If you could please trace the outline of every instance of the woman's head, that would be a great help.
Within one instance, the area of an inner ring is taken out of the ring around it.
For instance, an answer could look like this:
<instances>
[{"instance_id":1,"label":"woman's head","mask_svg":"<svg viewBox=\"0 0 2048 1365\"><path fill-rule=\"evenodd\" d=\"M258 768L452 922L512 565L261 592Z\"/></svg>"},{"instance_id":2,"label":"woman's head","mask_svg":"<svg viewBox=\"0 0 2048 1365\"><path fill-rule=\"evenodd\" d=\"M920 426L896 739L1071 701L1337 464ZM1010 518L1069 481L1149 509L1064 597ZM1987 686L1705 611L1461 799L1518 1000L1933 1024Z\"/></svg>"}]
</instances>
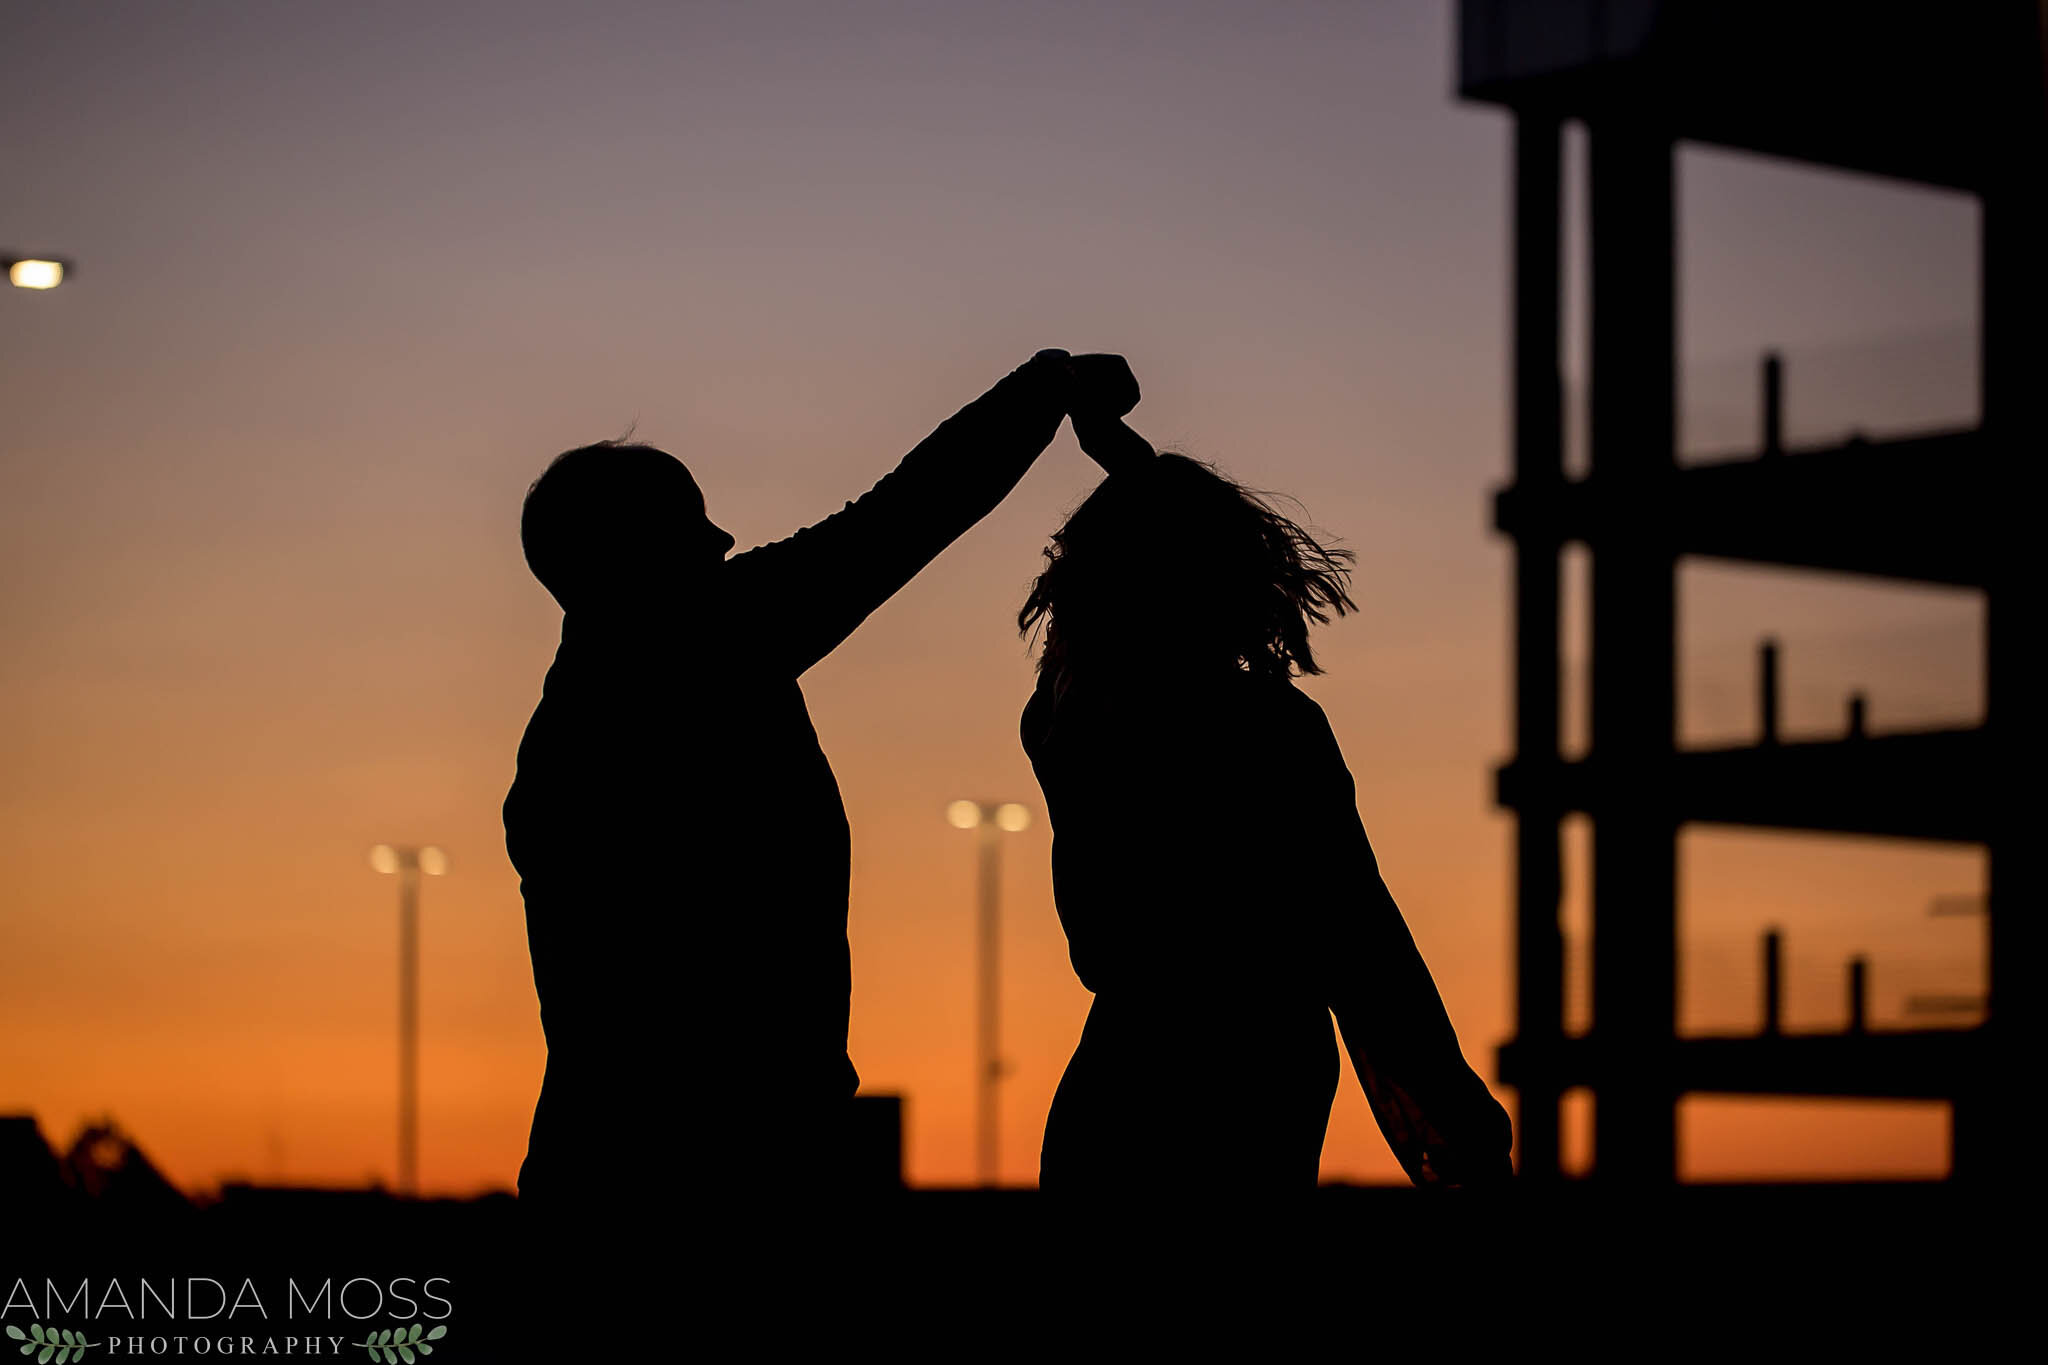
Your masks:
<instances>
[{"instance_id":1,"label":"woman's head","mask_svg":"<svg viewBox=\"0 0 2048 1365\"><path fill-rule=\"evenodd\" d=\"M1309 627L1356 608L1346 592L1352 553L1326 547L1260 495L1234 482L1209 465L1175 453L1105 479L1051 538L1045 565L1019 615L1020 629L1044 631L1040 670L1061 687L1097 668L1228 666L1274 676L1319 672L1308 641Z\"/></svg>"}]
</instances>

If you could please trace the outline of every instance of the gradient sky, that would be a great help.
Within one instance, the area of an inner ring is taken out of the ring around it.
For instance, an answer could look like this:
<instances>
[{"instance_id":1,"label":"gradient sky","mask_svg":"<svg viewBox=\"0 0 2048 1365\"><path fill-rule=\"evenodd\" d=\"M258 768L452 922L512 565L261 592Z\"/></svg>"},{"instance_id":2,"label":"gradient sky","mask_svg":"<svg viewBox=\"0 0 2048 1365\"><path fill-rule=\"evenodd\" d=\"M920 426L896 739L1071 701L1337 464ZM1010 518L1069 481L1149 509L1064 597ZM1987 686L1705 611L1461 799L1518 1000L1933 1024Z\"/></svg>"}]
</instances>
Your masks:
<instances>
[{"instance_id":1,"label":"gradient sky","mask_svg":"<svg viewBox=\"0 0 2048 1365\"><path fill-rule=\"evenodd\" d=\"M111 1111L180 1182L391 1178L396 889L363 861L377 840L441 843L454 871L426 888L422 1174L436 1191L511 1183L544 1061L517 892L497 813L560 618L523 566L515 532L522 491L554 451L626 429L679 453L744 546L782 535L863 491L936 422L1040 346L1124 351L1146 385L1140 430L1297 499L1358 554L1359 615L1323 635L1327 676L1308 683L1342 738L1382 863L1482 1075L1507 1028L1510 823L1490 807L1490 767L1507 751L1506 557L1486 507L1506 468L1506 117L1453 99L1451 6L1433 3L36 5L12 11L0 57L0 244L75 256L74 282L0 304L0 1109L33 1109L55 1138ZM869 1088L908 1095L912 1177L957 1182L972 1172L971 844L941 817L953 796L1037 799L1014 729L1032 674L1013 614L1048 532L1094 481L1064 433L1016 495L804 680L854 826L852 1051ZM1961 197L1691 149L1680 158L1685 449L1735 451L1753 439L1755 352L1784 348L1795 440L1968 422L1975 415L1975 206ZM1926 915L1930 897L1982 889L1976 851L1706 830L1685 836L1686 1028L1751 1026L1758 931L1787 928L1791 1025L1839 1024L1842 958L1870 951L1877 1020L1899 1020L1907 993L1974 987L1982 924ZM1868 687L1874 729L1971 719L1979 711L1982 604L1976 596L1699 564L1683 572L1686 738L1747 734L1754 639L1784 641L1788 732L1829 730L1850 687ZM1691 1102L1684 1117L1688 1173L1938 1173L1947 1161L1940 1107ZM1045 1108L1087 1008L1050 907L1044 823L1008 842L1005 1177L1032 1180ZM1325 1153L1333 1179L1398 1175L1348 1074Z\"/></svg>"}]
</instances>

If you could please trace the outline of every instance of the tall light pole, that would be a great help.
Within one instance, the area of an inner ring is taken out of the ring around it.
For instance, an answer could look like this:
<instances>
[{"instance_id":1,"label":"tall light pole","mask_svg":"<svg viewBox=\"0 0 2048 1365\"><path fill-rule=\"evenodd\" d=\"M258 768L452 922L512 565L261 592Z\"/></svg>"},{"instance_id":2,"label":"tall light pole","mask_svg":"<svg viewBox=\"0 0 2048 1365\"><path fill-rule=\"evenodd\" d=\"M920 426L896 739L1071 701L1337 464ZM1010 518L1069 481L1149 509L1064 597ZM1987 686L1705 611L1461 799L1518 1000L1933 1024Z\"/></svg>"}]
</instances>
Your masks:
<instances>
[{"instance_id":1,"label":"tall light pole","mask_svg":"<svg viewBox=\"0 0 2048 1365\"><path fill-rule=\"evenodd\" d=\"M399 875L399 1031L398 1188L402 1195L418 1195L417 1131L418 1075L419 879L422 873L433 877L447 873L447 858L439 848L378 844L369 851L369 863L378 873Z\"/></svg>"},{"instance_id":2,"label":"tall light pole","mask_svg":"<svg viewBox=\"0 0 2048 1365\"><path fill-rule=\"evenodd\" d=\"M955 828L979 830L977 942L978 982L977 1027L977 1171L979 1183L986 1188L998 1184L999 1156L998 1125L998 1087L1003 1071L1000 1049L1000 855L1002 834L1020 832L1029 827L1031 814L1023 804L957 800L947 807L947 819Z\"/></svg>"}]
</instances>

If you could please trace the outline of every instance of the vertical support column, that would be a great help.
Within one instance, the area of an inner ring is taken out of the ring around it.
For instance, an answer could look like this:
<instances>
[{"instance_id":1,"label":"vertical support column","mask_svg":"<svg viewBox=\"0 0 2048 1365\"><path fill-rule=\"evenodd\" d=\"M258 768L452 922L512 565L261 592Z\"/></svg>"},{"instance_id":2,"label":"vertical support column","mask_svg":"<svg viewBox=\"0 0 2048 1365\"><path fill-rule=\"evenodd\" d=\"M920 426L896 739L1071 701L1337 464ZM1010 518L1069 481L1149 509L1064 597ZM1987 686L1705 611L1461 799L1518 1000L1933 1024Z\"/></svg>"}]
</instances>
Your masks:
<instances>
[{"instance_id":1,"label":"vertical support column","mask_svg":"<svg viewBox=\"0 0 2048 1365\"><path fill-rule=\"evenodd\" d=\"M1782 1026L1782 935L1777 929L1765 931L1762 940L1762 1012L1761 1033L1765 1036L1778 1036Z\"/></svg>"},{"instance_id":2,"label":"vertical support column","mask_svg":"<svg viewBox=\"0 0 2048 1365\"><path fill-rule=\"evenodd\" d=\"M1783 375L1782 358L1778 352L1770 351L1765 354L1762 367L1762 407L1761 454L1767 457L1783 455Z\"/></svg>"},{"instance_id":3,"label":"vertical support column","mask_svg":"<svg viewBox=\"0 0 2048 1365\"><path fill-rule=\"evenodd\" d=\"M418 1120L418 1067L419 879L421 875L417 850L407 849L401 854L399 936L399 1079L397 1192L409 1197L418 1195L417 1146Z\"/></svg>"},{"instance_id":4,"label":"vertical support column","mask_svg":"<svg viewBox=\"0 0 2048 1365\"><path fill-rule=\"evenodd\" d=\"M1997 551L1988 592L1985 722L1998 772L1984 774L1987 785L2030 784L2048 757L2041 689L2047 685L2036 639L2045 594L2038 549L2041 461L2048 456L2048 406L2040 396L2040 376L2048 367L2048 342L2039 322L2048 306L2048 265L2039 246L2048 226L2048 127L2044 127L2040 14L2036 6L2014 6L2004 65L1994 72L2006 136L1994 153L1981 203L1981 378L1984 441L2004 479L1987 510L1985 532ZM2006 1179L2027 1158L2018 1148L2028 1130L2009 1079L2041 1046L2042 1006L2027 977L2038 970L2043 886L2032 803L1998 803L1988 842L1987 933L1989 1005L1985 1035L1990 1050L1956 1099L1954 1171L1961 1178Z\"/></svg>"},{"instance_id":5,"label":"vertical support column","mask_svg":"<svg viewBox=\"0 0 2048 1365\"><path fill-rule=\"evenodd\" d=\"M979 828L977 938L978 979L977 1042L977 1178L982 1187L994 1187L1000 1180L999 1127L1000 1037L1000 843L1002 835L992 806L983 806Z\"/></svg>"},{"instance_id":6,"label":"vertical support column","mask_svg":"<svg viewBox=\"0 0 2048 1365\"><path fill-rule=\"evenodd\" d=\"M1560 809L1545 800L1554 794L1559 748L1559 585L1561 545L1550 510L1562 478L1562 385L1560 360L1561 126L1555 118L1523 112L1515 122L1513 199L1514 479L1526 507L1546 510L1522 519L1514 543L1515 763L1532 772L1549 769L1551 778L1523 784L1526 795L1517 812L1515 935L1516 955L1516 1031L1524 1062L1518 1089L1520 1170L1524 1180L1554 1180L1561 1174L1559 1053L1563 1027L1564 958L1559 920L1561 891Z\"/></svg>"},{"instance_id":7,"label":"vertical support column","mask_svg":"<svg viewBox=\"0 0 2048 1365\"><path fill-rule=\"evenodd\" d=\"M1759 644L1758 659L1759 745L1771 745L1777 743L1779 736L1780 691L1779 682L1779 648L1775 638L1766 638Z\"/></svg>"},{"instance_id":8,"label":"vertical support column","mask_svg":"<svg viewBox=\"0 0 2048 1365\"><path fill-rule=\"evenodd\" d=\"M1671 1069L1676 1017L1676 826L1668 787L1675 730L1675 558L1662 511L1675 465L1675 248L1673 144L1670 137L1634 114L1594 121L1589 128L1592 364L1591 456L1596 495L1592 556L1593 980L1596 1053L1595 1175L1610 1182L1664 1183L1676 1177L1676 1094Z\"/></svg>"}]
</instances>

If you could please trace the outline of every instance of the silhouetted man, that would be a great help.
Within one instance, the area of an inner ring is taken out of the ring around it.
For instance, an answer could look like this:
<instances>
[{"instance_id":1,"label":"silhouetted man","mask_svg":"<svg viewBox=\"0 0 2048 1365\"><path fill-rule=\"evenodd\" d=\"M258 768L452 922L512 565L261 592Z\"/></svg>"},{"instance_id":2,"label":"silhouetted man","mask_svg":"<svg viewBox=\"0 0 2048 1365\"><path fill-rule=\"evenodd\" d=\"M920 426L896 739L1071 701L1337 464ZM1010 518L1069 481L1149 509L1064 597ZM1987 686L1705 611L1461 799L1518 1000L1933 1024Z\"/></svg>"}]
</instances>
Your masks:
<instances>
[{"instance_id":1,"label":"silhouetted man","mask_svg":"<svg viewBox=\"0 0 2048 1365\"><path fill-rule=\"evenodd\" d=\"M858 502L789 538L727 559L735 540L707 517L703 494L680 461L650 446L607 443L565 452L530 489L521 531L529 566L565 610L561 644L519 751L517 777L503 807L509 853L522 878L529 942L550 1056L520 1182L523 1203L572 1215L654 1200L683 1215L766 1198L776 1185L830 1180L840 1156L839 1130L858 1079L846 1053L850 976L846 933L850 837L839 790L807 714L798 678L1012 489L1054 435L1078 384L1135 387L1121 359L1043 351L942 424Z\"/></svg>"}]
</instances>

